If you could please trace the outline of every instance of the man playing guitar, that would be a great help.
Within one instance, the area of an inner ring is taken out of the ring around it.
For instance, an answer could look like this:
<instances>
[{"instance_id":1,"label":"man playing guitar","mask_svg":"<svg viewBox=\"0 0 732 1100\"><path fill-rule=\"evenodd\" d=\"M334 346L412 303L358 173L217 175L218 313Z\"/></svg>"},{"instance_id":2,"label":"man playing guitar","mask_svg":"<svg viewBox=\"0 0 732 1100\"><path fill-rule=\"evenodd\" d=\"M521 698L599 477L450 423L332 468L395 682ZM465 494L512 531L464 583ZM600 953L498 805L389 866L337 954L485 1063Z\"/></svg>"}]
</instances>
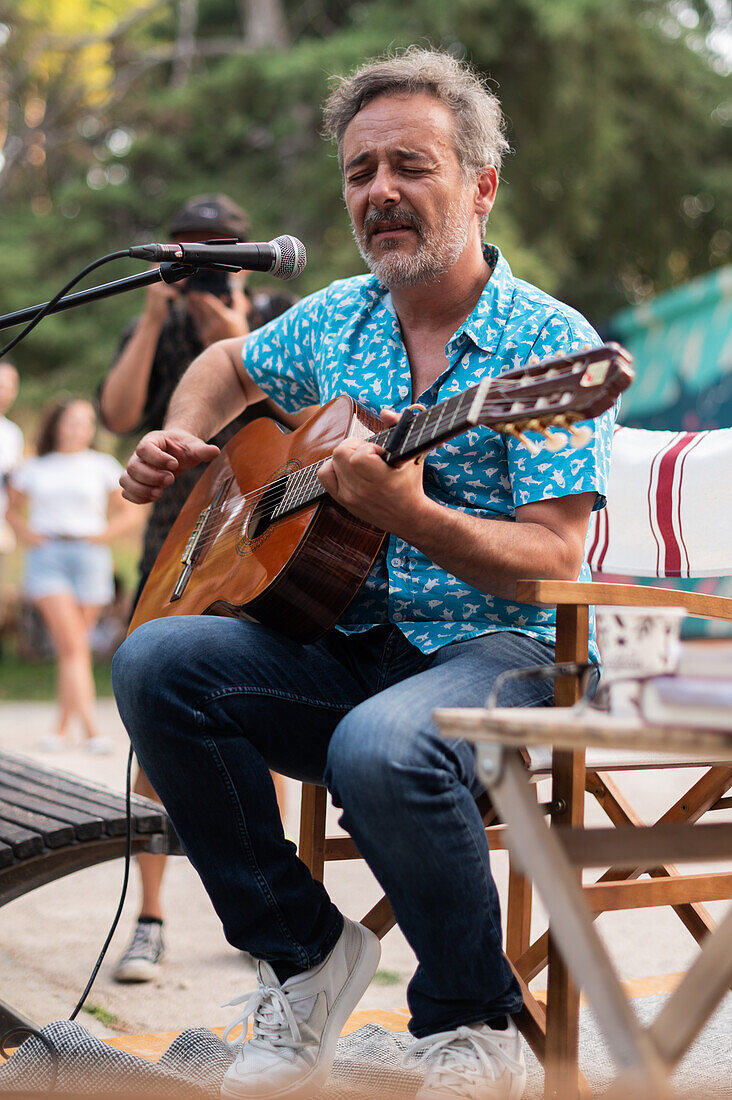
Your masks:
<instances>
[{"instance_id":1,"label":"man playing guitar","mask_svg":"<svg viewBox=\"0 0 732 1100\"><path fill-rule=\"evenodd\" d=\"M430 452L424 461L388 465L381 447L357 434L339 442L318 473L323 488L349 513L389 533L366 581L336 625L318 641L304 645L259 622L207 615L155 619L136 628L114 658L114 684L120 711L145 770L158 790L219 914L229 942L258 958L258 990L247 1000L242 1019L253 1016L254 1038L241 1044L221 1089L227 1097L308 1095L328 1077L339 1031L373 977L380 951L372 933L342 916L284 838L268 768L328 787L346 828L383 887L419 964L409 987L410 1026L426 1073L419 1100L486 1096L518 1099L526 1080L519 1036L511 1017L521 1007L520 989L502 952L500 914L484 829L473 797L480 792L471 745L441 740L430 717L435 706L481 706L500 671L553 661L553 612L514 601L517 578L588 578L583 552L590 512L604 505L614 411L595 419L592 439L577 448L534 454L517 440L479 425ZM326 102L326 127L337 143L347 206L357 243L371 274L333 283L250 336L215 343L194 361L172 398L165 428L143 437L121 480L126 497L139 503L156 499L181 471L219 453L204 440L265 393L289 412L346 392L392 424L413 402L429 406L519 365L600 343L580 314L515 277L497 248L483 244L484 225L496 197L501 156L507 149L498 101L465 65L440 52L415 49L370 63L342 82ZM506 705L550 705L549 684L519 681L505 690Z\"/></svg>"}]
</instances>

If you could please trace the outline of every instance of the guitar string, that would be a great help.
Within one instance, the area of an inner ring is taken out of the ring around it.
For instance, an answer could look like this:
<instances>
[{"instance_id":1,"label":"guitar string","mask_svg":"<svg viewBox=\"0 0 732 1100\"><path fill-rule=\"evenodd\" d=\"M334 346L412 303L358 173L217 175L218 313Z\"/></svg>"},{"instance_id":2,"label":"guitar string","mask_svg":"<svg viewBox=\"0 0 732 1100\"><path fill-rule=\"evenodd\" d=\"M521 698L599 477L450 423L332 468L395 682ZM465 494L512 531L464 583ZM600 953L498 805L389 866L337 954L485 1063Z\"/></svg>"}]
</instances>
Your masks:
<instances>
[{"instance_id":1,"label":"guitar string","mask_svg":"<svg viewBox=\"0 0 732 1100\"><path fill-rule=\"evenodd\" d=\"M225 517L216 524L217 529L197 542L194 547L199 553L218 541L222 550L241 539L241 530L230 531L231 524L254 502L263 510L276 501L268 520L278 519L299 509L302 505L326 495L316 476L317 471L328 459L324 458L309 466L298 469L239 497L229 506L225 503L217 512ZM423 417L415 418L408 428L397 454L403 454L408 443L418 451L428 427L433 437L437 435L441 421L449 407L455 404L447 429L451 430L462 410L461 406L474 400L476 385L428 410ZM511 380L506 395L493 394L491 398L502 397L507 401L512 399L511 391L527 387L519 380ZM384 443L388 438L391 428L369 437L369 442ZM276 510L284 502L288 510L277 517ZM419 427L415 440L410 442L410 436L417 423ZM292 490L290 485L298 480L304 483ZM553 378L556 386L557 379L566 377L566 372ZM577 374L577 369L570 368L569 375ZM507 409L505 417L512 415ZM496 414L499 421L504 417Z\"/></svg>"},{"instance_id":2,"label":"guitar string","mask_svg":"<svg viewBox=\"0 0 732 1100\"><path fill-rule=\"evenodd\" d=\"M270 519L278 519L287 514L296 511L303 505L327 494L317 479L316 473L328 459L324 458L317 462L285 474L239 497L228 506L226 502L216 512L225 519L217 524L218 530L201 539L194 546L199 553L218 541L223 549L241 538L241 532L226 530L254 502L264 511L276 500ZM464 404L472 404L477 386L473 387L444 401L425 412L424 416L413 418L396 454L403 454L409 444L418 451L428 428L433 438L439 433L440 423L449 407L454 405L447 429L452 430ZM504 378L499 381L506 393L491 393L491 400L516 400L512 391L529 388L522 379L510 380ZM556 387L579 372L576 367L558 368L559 373L551 379ZM367 441L382 444L387 441L391 428L370 436ZM287 512L279 516L274 515L277 507L287 501ZM419 427L415 440L410 441L410 437L417 423ZM496 414L496 420L503 420L503 414ZM504 416L516 415L507 410ZM535 379L529 375L529 385ZM535 410L539 416L545 410ZM295 484L300 479L303 485ZM291 483L296 486L291 492Z\"/></svg>"},{"instance_id":3,"label":"guitar string","mask_svg":"<svg viewBox=\"0 0 732 1100\"><path fill-rule=\"evenodd\" d=\"M223 549L230 541L232 533L225 530L253 501L262 508L277 500L271 518L282 518L273 514L280 504L286 504L288 513L295 511L305 503L327 494L317 479L316 473L328 459L324 458L309 466L300 468L232 501L230 507L225 503L219 511L224 514L224 520L218 524L218 531L200 540L195 548L202 550L219 539ZM438 415L429 416L437 410L429 410L424 417L416 418L409 425L397 453L402 455L408 446L418 450L428 428L432 429L431 434L435 437L447 409L453 405L448 427L450 431L463 411L462 406L473 404L475 386L467 391L441 402ZM385 443L392 429L386 429L369 437L370 442ZM413 441L409 438L419 424L416 437ZM235 542L240 536L238 532L232 536Z\"/></svg>"}]
</instances>

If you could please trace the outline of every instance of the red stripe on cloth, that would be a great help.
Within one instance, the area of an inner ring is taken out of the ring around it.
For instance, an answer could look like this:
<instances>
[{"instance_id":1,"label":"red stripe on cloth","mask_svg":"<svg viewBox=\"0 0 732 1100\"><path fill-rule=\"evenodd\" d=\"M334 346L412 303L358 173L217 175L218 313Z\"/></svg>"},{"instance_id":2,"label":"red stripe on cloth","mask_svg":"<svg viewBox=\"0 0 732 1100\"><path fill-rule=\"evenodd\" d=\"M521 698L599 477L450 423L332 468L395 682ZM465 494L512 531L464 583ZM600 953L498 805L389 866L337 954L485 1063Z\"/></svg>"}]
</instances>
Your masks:
<instances>
[{"instance_id":1,"label":"red stripe on cloth","mask_svg":"<svg viewBox=\"0 0 732 1100\"><path fill-rule=\"evenodd\" d=\"M655 576L660 577L664 575L661 569L661 563L660 559L661 551L661 546L656 533L656 523L654 517L654 507L657 503L656 497L653 495L654 473L656 466L662 459L667 449L673 446L672 441L660 447L662 448L656 453L651 461L649 475L647 498L647 511L648 525L655 543L656 543L656 559ZM673 439L678 439L678 436L674 436Z\"/></svg>"},{"instance_id":2,"label":"red stripe on cloth","mask_svg":"<svg viewBox=\"0 0 732 1100\"><path fill-rule=\"evenodd\" d=\"M604 561L608 551L610 538L609 525L609 516L608 509L606 508L602 510L603 520L603 528L604 536L602 549L598 559L597 566L598 571L602 572Z\"/></svg>"},{"instance_id":3,"label":"red stripe on cloth","mask_svg":"<svg viewBox=\"0 0 732 1100\"><path fill-rule=\"evenodd\" d=\"M689 556L684 538L681 516L682 487L683 485L684 467L689 454L709 433L706 430L695 433L695 440L684 453L680 463L678 487L677 499L676 503L677 507L677 527L685 561L685 567L683 575L687 577L691 576Z\"/></svg>"},{"instance_id":4,"label":"red stripe on cloth","mask_svg":"<svg viewBox=\"0 0 732 1100\"><path fill-rule=\"evenodd\" d=\"M659 467L656 494L656 512L659 530L663 540L664 558L662 575L669 577L679 577L681 573L681 550L673 525L674 503L673 494L674 473L679 457L694 443L698 433L685 433L678 441L662 458Z\"/></svg>"},{"instance_id":5,"label":"red stripe on cloth","mask_svg":"<svg viewBox=\"0 0 732 1100\"><path fill-rule=\"evenodd\" d=\"M593 571L597 568L594 562L597 549L601 534L601 529L603 518L607 511L607 506L605 508L595 513L595 526L594 533L588 556L588 563Z\"/></svg>"}]
</instances>

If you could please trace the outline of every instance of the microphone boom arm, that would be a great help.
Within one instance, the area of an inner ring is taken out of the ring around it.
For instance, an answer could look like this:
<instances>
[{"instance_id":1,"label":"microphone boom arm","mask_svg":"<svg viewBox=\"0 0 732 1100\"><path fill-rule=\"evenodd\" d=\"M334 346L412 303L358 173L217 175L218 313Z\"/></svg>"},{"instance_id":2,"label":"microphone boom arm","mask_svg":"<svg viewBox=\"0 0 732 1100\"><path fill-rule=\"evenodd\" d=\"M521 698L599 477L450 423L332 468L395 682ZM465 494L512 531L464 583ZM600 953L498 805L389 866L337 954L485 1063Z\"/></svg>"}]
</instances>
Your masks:
<instances>
[{"instance_id":1,"label":"microphone boom arm","mask_svg":"<svg viewBox=\"0 0 732 1100\"><path fill-rule=\"evenodd\" d=\"M48 312L49 315L121 293L150 285L158 280L171 284L192 274L197 269L194 265L171 262L165 262L155 269L150 269L136 275L122 278L62 297ZM16 312L0 316L0 331L31 320L48 305L46 301ZM239 270L227 266L225 270Z\"/></svg>"}]
</instances>

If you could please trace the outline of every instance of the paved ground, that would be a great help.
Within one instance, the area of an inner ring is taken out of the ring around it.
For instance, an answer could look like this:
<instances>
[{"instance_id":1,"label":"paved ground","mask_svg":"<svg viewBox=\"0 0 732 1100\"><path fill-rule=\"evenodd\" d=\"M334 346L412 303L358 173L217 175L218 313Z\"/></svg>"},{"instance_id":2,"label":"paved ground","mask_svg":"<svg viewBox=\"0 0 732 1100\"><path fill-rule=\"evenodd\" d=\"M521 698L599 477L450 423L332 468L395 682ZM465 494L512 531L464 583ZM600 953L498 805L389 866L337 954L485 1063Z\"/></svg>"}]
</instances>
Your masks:
<instances>
[{"instance_id":1,"label":"paved ground","mask_svg":"<svg viewBox=\"0 0 732 1100\"><path fill-rule=\"evenodd\" d=\"M79 1019L97 1035L169 1031L199 1024L215 1027L227 1023L233 1011L220 1005L254 987L253 962L227 944L197 876L183 858L171 859L165 886L167 957L158 980L147 985L121 986L111 980L112 967L131 933L139 895L134 874L121 922L88 1001L93 1013L83 1012ZM84 987L116 909L122 881L123 862L117 861L71 875L14 901L0 912L0 997L40 1022L67 1017ZM100 705L104 729L115 746L109 757L90 757L78 748L50 758L35 750L36 739L52 727L52 704L0 704L0 747L106 784L123 790L128 742L112 700L103 700ZM661 909L601 916L599 924L623 978L679 972L689 962L696 948L674 915ZM380 972L359 1007L389 1009L406 1005L406 984L414 965L414 956L397 928L385 937ZM335 902L350 916L361 916L379 897L378 887L365 866L360 861L329 865L326 882ZM692 782L691 773L666 772L625 778L623 788L636 805L643 805L649 820L666 808ZM297 835L299 789L295 782L289 784L288 832ZM497 852L493 869L505 901L506 856ZM542 913L537 906L536 932L542 929ZM709 906L719 914L724 905Z\"/></svg>"}]
</instances>

